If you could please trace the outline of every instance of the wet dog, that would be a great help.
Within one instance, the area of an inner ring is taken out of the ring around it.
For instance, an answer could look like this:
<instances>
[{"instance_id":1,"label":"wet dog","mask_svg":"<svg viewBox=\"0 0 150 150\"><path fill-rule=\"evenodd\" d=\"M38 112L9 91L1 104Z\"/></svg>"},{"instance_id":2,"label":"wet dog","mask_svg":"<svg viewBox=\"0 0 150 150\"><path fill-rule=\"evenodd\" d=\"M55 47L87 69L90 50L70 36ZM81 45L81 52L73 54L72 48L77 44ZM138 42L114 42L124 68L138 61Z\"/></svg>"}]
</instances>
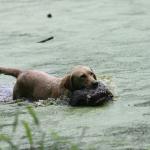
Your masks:
<instances>
[{"instance_id":1,"label":"wet dog","mask_svg":"<svg viewBox=\"0 0 150 150\"><path fill-rule=\"evenodd\" d=\"M35 100L51 98L58 98L62 96L68 96L70 92L72 92L76 90L84 89L85 88L96 87L98 84L95 73L92 70L92 69L86 66L75 66L70 73L65 76L61 78L55 77L41 71L31 70L23 71L18 69L10 68L6 68L0 67L0 74L10 75L16 78L17 80L14 87L13 92L13 99L26 98L31 100Z\"/></svg>"}]
</instances>

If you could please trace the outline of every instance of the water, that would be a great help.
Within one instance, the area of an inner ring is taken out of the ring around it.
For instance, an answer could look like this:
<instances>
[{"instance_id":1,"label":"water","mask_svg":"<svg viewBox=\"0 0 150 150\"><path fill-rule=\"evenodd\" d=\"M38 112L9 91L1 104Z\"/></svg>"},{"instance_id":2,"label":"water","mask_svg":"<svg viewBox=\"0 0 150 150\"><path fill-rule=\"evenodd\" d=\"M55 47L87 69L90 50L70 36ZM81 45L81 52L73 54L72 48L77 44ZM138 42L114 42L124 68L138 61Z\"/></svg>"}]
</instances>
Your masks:
<instances>
[{"instance_id":1,"label":"water","mask_svg":"<svg viewBox=\"0 0 150 150\"><path fill-rule=\"evenodd\" d=\"M61 136L76 144L82 149L99 149L122 150L132 149L137 150L146 149L150 149L149 139L150 137L150 108L150 96L149 92L150 74L150 53L149 49L150 45L150 23L149 19L150 13L150 2L143 0L110 0L81 0L77 2L76 0L45 0L41 1L23 0L22 1L0 0L0 66L14 67L26 69L33 69L42 70L56 76L62 76L74 66L80 64L91 66L95 71L98 77L104 76L111 79L116 86L115 90L118 94L115 102L107 106L93 108L89 107L85 108L74 108L67 106L54 105L45 107L38 107L35 109L40 119L44 131L47 132L51 129L57 132ZM28 115L26 114L23 106L18 106L15 104L2 104L0 106L0 120L1 124L8 124L12 123L16 110L20 109L24 112L20 115L22 119L28 119ZM2 96L9 94L16 79L2 75L0 77L0 87L9 87L1 91ZM54 39L45 43L37 43L37 42L54 35ZM10 133L10 126L1 129L1 133ZM14 140L18 141L21 136L21 130L19 127L19 133ZM49 145L51 140L47 137L45 145ZM52 14L52 18L45 17L50 13ZM22 144L25 148L26 142L22 141Z\"/></svg>"}]
</instances>

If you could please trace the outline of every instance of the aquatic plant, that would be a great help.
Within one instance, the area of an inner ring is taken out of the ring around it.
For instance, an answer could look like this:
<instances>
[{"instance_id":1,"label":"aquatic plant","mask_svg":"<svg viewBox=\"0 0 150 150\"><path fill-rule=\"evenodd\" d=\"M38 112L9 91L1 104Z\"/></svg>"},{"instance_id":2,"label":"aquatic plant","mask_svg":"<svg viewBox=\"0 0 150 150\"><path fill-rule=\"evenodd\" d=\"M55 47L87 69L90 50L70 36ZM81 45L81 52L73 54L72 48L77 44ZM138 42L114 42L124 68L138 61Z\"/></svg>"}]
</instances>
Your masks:
<instances>
[{"instance_id":1,"label":"aquatic plant","mask_svg":"<svg viewBox=\"0 0 150 150\"><path fill-rule=\"evenodd\" d=\"M53 131L54 130L50 130L50 133L51 145L46 146L45 143L45 141L46 133L42 130L40 121L38 118L33 106L29 105L27 105L26 108L27 112L30 116L32 119L32 124L37 130L35 131L39 133L38 137L40 137L40 141L36 142L35 142L36 140L34 139L36 139L34 131L32 129L31 124L30 122L26 120L22 120L20 117L20 111L16 111L16 114L15 114L13 123L8 126L12 128L12 134L9 135L1 133L0 136L0 143L2 143L3 142L8 144L8 148L9 148L13 150L28 149L32 150L34 149L43 150L48 149L55 150L64 149L75 150L79 150L78 146L77 145L72 143L68 140L64 139L64 137L59 136L59 134L58 133ZM17 128L19 128L20 124L24 131L24 135L20 138L27 141L28 142L27 147L22 146L22 144L18 143L17 144L14 140L15 134L17 132ZM0 128L5 127L5 125L1 125ZM2 149L1 146L3 144L0 144L0 149Z\"/></svg>"}]
</instances>

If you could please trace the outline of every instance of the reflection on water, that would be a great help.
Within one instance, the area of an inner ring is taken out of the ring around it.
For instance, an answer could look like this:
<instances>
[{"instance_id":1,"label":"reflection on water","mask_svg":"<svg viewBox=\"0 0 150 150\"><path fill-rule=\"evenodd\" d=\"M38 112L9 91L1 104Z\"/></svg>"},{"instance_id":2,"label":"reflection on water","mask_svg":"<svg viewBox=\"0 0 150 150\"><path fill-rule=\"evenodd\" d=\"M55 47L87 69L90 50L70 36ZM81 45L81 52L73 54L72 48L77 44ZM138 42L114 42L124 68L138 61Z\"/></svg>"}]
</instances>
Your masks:
<instances>
[{"instance_id":1,"label":"reflection on water","mask_svg":"<svg viewBox=\"0 0 150 150\"><path fill-rule=\"evenodd\" d=\"M149 116L150 112L149 105L150 61L149 57L150 53L149 49L150 45L150 32L149 28L150 24L149 16L150 12L150 2L142 0L141 1L135 0L100 0L87 0L75 1L63 0L59 1L53 0L36 1L28 0L19 1L1 0L0 3L0 35L0 66L5 66L22 68L27 69L36 69L44 71L57 76L63 76L74 66L80 64L91 66L100 78L104 76L108 81L113 80L109 83L117 93L116 101L113 104L103 107L74 108L67 106L54 105L45 107L37 107L36 110L42 123L43 128L47 133L51 128L67 139L69 139L83 149L91 148L92 149L121 149L125 150L130 149L150 149L149 138ZM0 104L0 124L12 124L13 116L17 109L23 109L23 106L19 106L14 104ZM14 85L15 79L0 74L0 100L5 100L6 97L11 97L12 89L10 85ZM54 39L45 43L36 43L41 40L54 35ZM9 126L0 130L1 132L10 133ZM27 114L21 114L22 118L28 118ZM48 136L45 145L49 145L49 138ZM46 18L50 12L53 18ZM82 140L80 136L84 130L84 134ZM21 135L16 137L17 142ZM18 129L20 134L21 129Z\"/></svg>"},{"instance_id":2,"label":"reflection on water","mask_svg":"<svg viewBox=\"0 0 150 150\"><path fill-rule=\"evenodd\" d=\"M0 87L0 102L6 102L11 100L12 98L12 87L10 87L7 85L3 85L1 86Z\"/></svg>"}]
</instances>

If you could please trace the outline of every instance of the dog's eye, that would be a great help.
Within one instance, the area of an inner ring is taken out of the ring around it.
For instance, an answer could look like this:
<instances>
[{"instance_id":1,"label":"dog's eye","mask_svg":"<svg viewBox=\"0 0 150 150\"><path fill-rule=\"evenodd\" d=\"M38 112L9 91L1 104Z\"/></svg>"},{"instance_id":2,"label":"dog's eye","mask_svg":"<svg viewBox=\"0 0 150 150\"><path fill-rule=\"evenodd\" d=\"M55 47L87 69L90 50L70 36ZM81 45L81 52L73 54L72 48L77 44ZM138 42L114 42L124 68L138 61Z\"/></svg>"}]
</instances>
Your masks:
<instances>
[{"instance_id":1,"label":"dog's eye","mask_svg":"<svg viewBox=\"0 0 150 150\"><path fill-rule=\"evenodd\" d=\"M92 72L90 72L90 75L93 76L95 74Z\"/></svg>"},{"instance_id":2,"label":"dog's eye","mask_svg":"<svg viewBox=\"0 0 150 150\"><path fill-rule=\"evenodd\" d=\"M81 78L86 78L86 75L84 74L79 77Z\"/></svg>"}]
</instances>

